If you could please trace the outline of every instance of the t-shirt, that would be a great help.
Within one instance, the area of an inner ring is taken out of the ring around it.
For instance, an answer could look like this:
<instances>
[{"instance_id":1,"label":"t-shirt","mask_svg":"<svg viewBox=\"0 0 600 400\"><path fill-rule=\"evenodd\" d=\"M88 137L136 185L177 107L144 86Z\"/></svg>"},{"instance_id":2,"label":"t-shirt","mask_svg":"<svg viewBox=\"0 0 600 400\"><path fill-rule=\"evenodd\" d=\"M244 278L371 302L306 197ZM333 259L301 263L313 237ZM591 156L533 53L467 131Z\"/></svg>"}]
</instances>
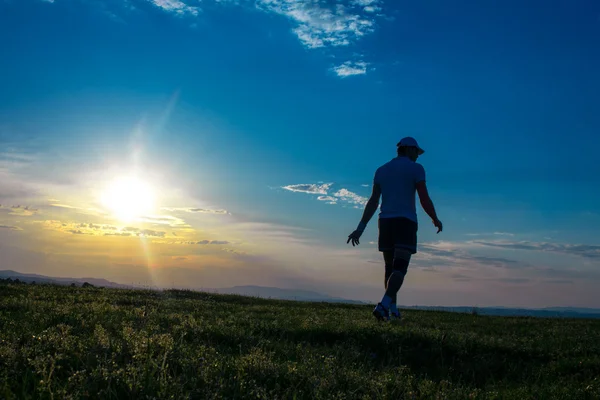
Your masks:
<instances>
[{"instance_id":1,"label":"t-shirt","mask_svg":"<svg viewBox=\"0 0 600 400\"><path fill-rule=\"evenodd\" d=\"M418 182L425 181L425 171L422 165L411 160L407 157L397 157L378 168L374 177L374 184L378 184L381 188L382 200L380 211L379 218L384 218L405 217L417 222L417 218L415 202L416 192L416 185Z\"/></svg>"}]
</instances>

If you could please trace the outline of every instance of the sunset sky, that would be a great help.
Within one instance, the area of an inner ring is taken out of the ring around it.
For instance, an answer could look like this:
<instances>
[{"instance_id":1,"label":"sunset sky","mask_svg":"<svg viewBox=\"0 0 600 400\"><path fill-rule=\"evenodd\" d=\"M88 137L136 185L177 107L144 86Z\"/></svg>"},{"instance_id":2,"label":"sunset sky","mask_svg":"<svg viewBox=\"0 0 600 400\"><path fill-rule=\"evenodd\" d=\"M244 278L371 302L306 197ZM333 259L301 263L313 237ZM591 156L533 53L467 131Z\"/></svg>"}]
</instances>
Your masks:
<instances>
[{"instance_id":1,"label":"sunset sky","mask_svg":"<svg viewBox=\"0 0 600 400\"><path fill-rule=\"evenodd\" d=\"M376 168L395 156L395 144L404 136L414 136L427 152L418 160L425 167L429 189L445 229L440 235L420 208L419 253L415 255L399 298L401 305L538 306L600 306L600 161L600 2L539 0L498 2L373 0L0 0L0 269L56 276L105 278L119 283L200 288L258 285L311 290L352 299L377 301L383 293L383 262L376 247L377 223L375 216L356 249L345 241L360 220Z\"/></svg>"}]
</instances>

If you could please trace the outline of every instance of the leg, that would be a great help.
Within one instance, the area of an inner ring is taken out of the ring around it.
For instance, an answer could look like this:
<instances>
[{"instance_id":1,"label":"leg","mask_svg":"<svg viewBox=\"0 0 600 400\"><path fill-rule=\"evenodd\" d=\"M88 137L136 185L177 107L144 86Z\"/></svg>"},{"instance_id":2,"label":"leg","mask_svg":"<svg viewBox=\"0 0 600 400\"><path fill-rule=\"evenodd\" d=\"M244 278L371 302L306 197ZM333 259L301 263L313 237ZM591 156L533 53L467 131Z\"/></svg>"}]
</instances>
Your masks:
<instances>
[{"instance_id":1,"label":"leg","mask_svg":"<svg viewBox=\"0 0 600 400\"><path fill-rule=\"evenodd\" d=\"M384 286L384 289L387 289L389 277L390 277L393 271L393 269L394 251L384 251L383 253L385 264Z\"/></svg>"},{"instance_id":2,"label":"leg","mask_svg":"<svg viewBox=\"0 0 600 400\"><path fill-rule=\"evenodd\" d=\"M416 234L418 226L415 222L405 218L391 218L387 219L380 219L380 231L379 250L384 252L384 257L386 264L386 281L385 285L386 291L381 301L373 310L373 314L379 321L390 320L390 312L399 317L397 306L397 294L403 283L406 275L412 254L416 253Z\"/></svg>"},{"instance_id":3,"label":"leg","mask_svg":"<svg viewBox=\"0 0 600 400\"><path fill-rule=\"evenodd\" d=\"M393 300L397 299L397 294L403 283L411 257L411 253L409 250L399 247L397 247L394 252L393 267L393 271L388 281L385 295Z\"/></svg>"},{"instance_id":4,"label":"leg","mask_svg":"<svg viewBox=\"0 0 600 400\"><path fill-rule=\"evenodd\" d=\"M389 279L393 272L394 251L386 251L382 254L384 254L385 268L384 287L387 291ZM397 296L393 296L391 306L392 311L397 312L397 308L396 306L397 300Z\"/></svg>"}]
</instances>

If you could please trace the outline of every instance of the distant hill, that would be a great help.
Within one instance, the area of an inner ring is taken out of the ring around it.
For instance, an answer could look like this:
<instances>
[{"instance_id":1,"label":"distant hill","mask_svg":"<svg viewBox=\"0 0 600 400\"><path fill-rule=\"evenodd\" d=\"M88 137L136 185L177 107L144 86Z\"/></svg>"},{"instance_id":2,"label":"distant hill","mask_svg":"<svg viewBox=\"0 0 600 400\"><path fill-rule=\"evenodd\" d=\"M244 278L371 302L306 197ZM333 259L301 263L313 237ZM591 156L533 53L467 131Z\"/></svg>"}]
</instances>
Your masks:
<instances>
[{"instance_id":1,"label":"distant hill","mask_svg":"<svg viewBox=\"0 0 600 400\"><path fill-rule=\"evenodd\" d=\"M313 291L277 288L275 287L250 286L237 286L228 288L204 288L198 290L209 292L225 294L234 294L257 297L287 300L308 301L319 302L323 301L335 303L368 304L360 301L345 299L331 296ZM115 288L134 288L137 286L129 285L125 285L109 281L104 279L92 278L51 277L42 275L22 273L10 270L2 270L0 273L0 279L18 279L23 282L29 283L33 282L50 284L69 285L73 283L79 286L86 282L95 286L99 286Z\"/></svg>"},{"instance_id":2,"label":"distant hill","mask_svg":"<svg viewBox=\"0 0 600 400\"><path fill-rule=\"evenodd\" d=\"M34 282L41 284L49 284L70 285L74 283L80 287L85 281L95 286L109 287L114 288L132 288L128 285L123 285L103 279L87 277L85 278L55 277L50 277L42 275L22 273L10 270L0 270L0 279L18 279L23 282L29 283Z\"/></svg>"}]
</instances>

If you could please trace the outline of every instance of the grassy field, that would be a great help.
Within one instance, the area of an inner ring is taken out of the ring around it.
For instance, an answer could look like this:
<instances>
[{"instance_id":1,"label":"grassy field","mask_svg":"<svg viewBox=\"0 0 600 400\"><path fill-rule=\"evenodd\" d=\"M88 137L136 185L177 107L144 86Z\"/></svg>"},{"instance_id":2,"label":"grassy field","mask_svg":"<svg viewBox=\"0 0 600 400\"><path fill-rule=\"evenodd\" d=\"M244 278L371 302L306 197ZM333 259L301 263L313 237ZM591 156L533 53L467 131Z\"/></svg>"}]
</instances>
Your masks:
<instances>
[{"instance_id":1,"label":"grassy field","mask_svg":"<svg viewBox=\"0 0 600 400\"><path fill-rule=\"evenodd\" d=\"M380 324L375 321L368 306L280 301L182 291L161 292L16 284L0 284L0 399L74 399L78 398L171 399L259 398L266 399L512 399L600 399L600 320L511 318L424 311L405 311L405 320L399 324Z\"/></svg>"}]
</instances>

